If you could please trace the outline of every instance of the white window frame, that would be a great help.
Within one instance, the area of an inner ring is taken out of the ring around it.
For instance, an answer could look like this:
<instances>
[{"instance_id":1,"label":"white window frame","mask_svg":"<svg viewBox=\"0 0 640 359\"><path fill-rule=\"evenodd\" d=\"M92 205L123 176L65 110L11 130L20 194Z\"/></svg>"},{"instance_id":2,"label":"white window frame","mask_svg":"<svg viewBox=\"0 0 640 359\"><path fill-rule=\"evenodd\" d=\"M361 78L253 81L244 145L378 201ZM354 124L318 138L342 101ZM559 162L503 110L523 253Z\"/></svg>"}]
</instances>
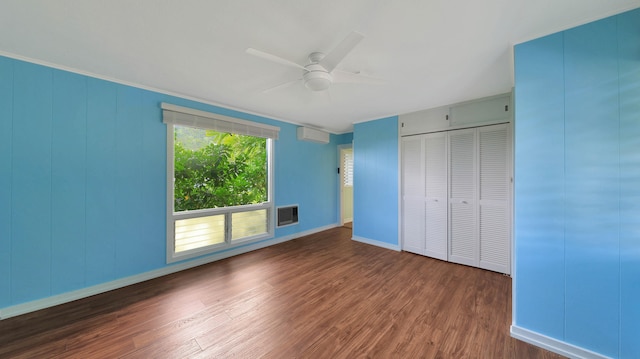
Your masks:
<instances>
[{"instance_id":1,"label":"white window frame","mask_svg":"<svg viewBox=\"0 0 640 359\"><path fill-rule=\"evenodd\" d=\"M274 140L278 139L279 127L248 121L208 112L188 108L162 102L163 116L163 121L167 126L167 243L167 264L188 259L274 237L275 219L274 211L273 190L274 182L273 167ZM265 203L175 212L174 209L174 168L175 164L174 151L174 137L175 125L260 137L267 138L267 199ZM175 220L225 214L225 242L206 246L175 253ZM262 209L267 209L267 233L232 240L232 229L231 218L233 213L253 211Z\"/></svg>"}]
</instances>

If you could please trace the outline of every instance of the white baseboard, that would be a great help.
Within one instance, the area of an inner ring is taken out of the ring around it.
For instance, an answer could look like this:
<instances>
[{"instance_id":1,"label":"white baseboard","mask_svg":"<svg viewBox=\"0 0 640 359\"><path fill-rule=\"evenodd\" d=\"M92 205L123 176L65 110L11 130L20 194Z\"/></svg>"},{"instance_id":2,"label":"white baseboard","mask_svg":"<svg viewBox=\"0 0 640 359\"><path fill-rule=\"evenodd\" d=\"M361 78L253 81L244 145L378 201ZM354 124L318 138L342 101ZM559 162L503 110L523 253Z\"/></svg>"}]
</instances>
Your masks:
<instances>
[{"instance_id":1,"label":"white baseboard","mask_svg":"<svg viewBox=\"0 0 640 359\"><path fill-rule=\"evenodd\" d=\"M102 293L152 279L184 270L230 257L260 249L333 228L338 227L337 223L331 225L325 226L269 240L238 248L196 259L171 265L147 272L84 288L73 291L52 296L0 309L0 321L9 318L43 309Z\"/></svg>"},{"instance_id":2,"label":"white baseboard","mask_svg":"<svg viewBox=\"0 0 640 359\"><path fill-rule=\"evenodd\" d=\"M365 238L364 237L352 236L352 240L384 248L396 251L401 251L400 245L396 245L371 239Z\"/></svg>"},{"instance_id":3,"label":"white baseboard","mask_svg":"<svg viewBox=\"0 0 640 359\"><path fill-rule=\"evenodd\" d=\"M610 359L610 357L564 342L514 325L512 325L510 331L512 337L559 354L569 358L582 359Z\"/></svg>"}]
</instances>

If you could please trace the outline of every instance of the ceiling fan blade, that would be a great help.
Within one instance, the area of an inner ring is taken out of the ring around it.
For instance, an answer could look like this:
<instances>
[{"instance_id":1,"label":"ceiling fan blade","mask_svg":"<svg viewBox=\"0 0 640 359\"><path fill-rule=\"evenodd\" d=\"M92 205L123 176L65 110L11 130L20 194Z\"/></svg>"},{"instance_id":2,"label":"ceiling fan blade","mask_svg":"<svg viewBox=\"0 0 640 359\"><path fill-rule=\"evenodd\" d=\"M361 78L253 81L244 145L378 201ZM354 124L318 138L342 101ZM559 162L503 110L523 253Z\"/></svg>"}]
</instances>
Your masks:
<instances>
[{"instance_id":1,"label":"ceiling fan blade","mask_svg":"<svg viewBox=\"0 0 640 359\"><path fill-rule=\"evenodd\" d=\"M283 83L267 89L263 90L262 93L268 93L279 90L284 89L293 85L299 81L300 81L303 79L301 78L294 80Z\"/></svg>"},{"instance_id":2,"label":"ceiling fan blade","mask_svg":"<svg viewBox=\"0 0 640 359\"><path fill-rule=\"evenodd\" d=\"M355 31L351 33L322 59L319 63L330 73L346 56L365 36Z\"/></svg>"},{"instance_id":3,"label":"ceiling fan blade","mask_svg":"<svg viewBox=\"0 0 640 359\"><path fill-rule=\"evenodd\" d=\"M246 53L255 56L274 62L293 67L299 68L304 70L304 66L298 64L294 62L280 57L275 55L258 50L251 48L246 49Z\"/></svg>"},{"instance_id":4,"label":"ceiling fan blade","mask_svg":"<svg viewBox=\"0 0 640 359\"><path fill-rule=\"evenodd\" d=\"M387 82L381 79L365 75L339 70L334 70L332 73L333 83L356 83L376 85L382 85Z\"/></svg>"}]
</instances>

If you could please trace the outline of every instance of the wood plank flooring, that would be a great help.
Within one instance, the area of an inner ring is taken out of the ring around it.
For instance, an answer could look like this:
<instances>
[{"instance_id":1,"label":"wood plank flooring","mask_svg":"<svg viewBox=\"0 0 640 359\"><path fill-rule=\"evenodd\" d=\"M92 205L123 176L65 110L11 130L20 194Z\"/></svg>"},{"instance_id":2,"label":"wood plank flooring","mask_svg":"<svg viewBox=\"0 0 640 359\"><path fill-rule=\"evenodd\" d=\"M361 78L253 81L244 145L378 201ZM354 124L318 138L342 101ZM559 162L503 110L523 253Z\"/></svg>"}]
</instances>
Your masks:
<instances>
[{"instance_id":1,"label":"wood plank flooring","mask_svg":"<svg viewBox=\"0 0 640 359\"><path fill-rule=\"evenodd\" d=\"M0 321L0 358L393 358L562 358L557 355L509 337L511 317L511 279L500 274L450 263L402 252L396 252L352 241L350 228L336 228L324 232L56 307Z\"/></svg>"}]
</instances>

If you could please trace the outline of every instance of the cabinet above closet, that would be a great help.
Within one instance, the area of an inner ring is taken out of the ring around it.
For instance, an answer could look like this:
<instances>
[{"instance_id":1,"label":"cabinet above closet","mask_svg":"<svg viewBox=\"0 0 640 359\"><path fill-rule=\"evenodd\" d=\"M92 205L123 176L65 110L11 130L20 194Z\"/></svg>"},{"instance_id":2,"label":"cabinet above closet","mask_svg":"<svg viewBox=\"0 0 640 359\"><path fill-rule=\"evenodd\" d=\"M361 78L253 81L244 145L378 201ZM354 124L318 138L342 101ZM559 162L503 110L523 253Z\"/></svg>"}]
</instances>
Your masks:
<instances>
[{"instance_id":1,"label":"cabinet above closet","mask_svg":"<svg viewBox=\"0 0 640 359\"><path fill-rule=\"evenodd\" d=\"M504 94L493 96L443 107L420 111L399 116L399 132L401 136L405 136L433 132L502 123L510 122L512 118L512 100L511 93Z\"/></svg>"}]
</instances>

